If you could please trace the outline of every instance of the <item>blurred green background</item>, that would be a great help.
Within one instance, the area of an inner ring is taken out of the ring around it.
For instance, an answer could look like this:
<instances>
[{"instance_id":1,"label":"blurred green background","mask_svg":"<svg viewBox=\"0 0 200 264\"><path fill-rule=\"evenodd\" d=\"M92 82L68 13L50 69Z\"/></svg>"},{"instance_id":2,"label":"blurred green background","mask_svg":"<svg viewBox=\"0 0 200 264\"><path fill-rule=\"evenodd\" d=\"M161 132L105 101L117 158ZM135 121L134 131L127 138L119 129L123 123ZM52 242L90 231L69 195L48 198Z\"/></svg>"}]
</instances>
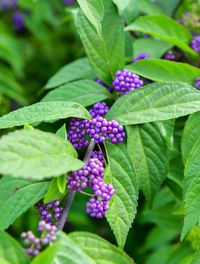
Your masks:
<instances>
[{"instance_id":1,"label":"blurred green background","mask_svg":"<svg viewBox=\"0 0 200 264\"><path fill-rule=\"evenodd\" d=\"M73 22L73 17L76 13L77 4L71 0L15 0L0 0L0 116L19 107L39 101L44 94L43 87L49 78L64 65L81 57L86 56ZM191 231L185 242L180 245L179 236L181 230L183 218L181 209L182 205L179 200L167 186L159 191L151 209L146 207L143 195L139 200L138 213L133 226L129 233L125 251L138 263L154 264L175 263L187 263L183 260L193 254L200 236L200 231L197 227ZM183 19L186 25L191 31L200 32L200 1L160 0L156 1L144 0L135 0L134 9L125 14L129 24L141 15L148 14L164 14L177 19ZM77 194L69 215L69 221L65 227L65 231L84 230L98 234L115 244L115 239L110 228L105 220L92 219L86 214L85 209L88 197L81 194ZM37 212L33 207L16 221L8 231L21 242L20 233L29 230L36 231L38 220ZM133 47L134 37L126 33L127 42L126 49L127 59L134 55ZM182 135L177 133L177 143ZM182 121L178 120L176 124L178 128ZM19 23L23 23L22 28Z\"/></svg>"}]
</instances>

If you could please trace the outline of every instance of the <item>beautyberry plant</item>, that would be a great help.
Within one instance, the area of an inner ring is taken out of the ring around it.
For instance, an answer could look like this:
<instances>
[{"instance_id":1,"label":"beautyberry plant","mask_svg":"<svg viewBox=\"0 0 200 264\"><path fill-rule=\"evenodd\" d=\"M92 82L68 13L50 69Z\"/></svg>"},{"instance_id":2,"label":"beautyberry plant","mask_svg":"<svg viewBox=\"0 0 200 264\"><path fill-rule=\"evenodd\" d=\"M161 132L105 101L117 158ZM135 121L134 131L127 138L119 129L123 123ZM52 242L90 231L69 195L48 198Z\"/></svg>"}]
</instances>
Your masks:
<instances>
[{"instance_id":1,"label":"beautyberry plant","mask_svg":"<svg viewBox=\"0 0 200 264\"><path fill-rule=\"evenodd\" d=\"M149 1L88 0L66 1L62 0L48 1L21 1L1 0L0 5L0 14L2 18L0 24L0 69L0 105L4 106L6 98L8 108L0 118L1 139L0 144L0 264L45 264L86 263L145 264L160 263L164 264L199 263L200 213L200 132L200 32L199 19L200 7L198 1ZM68 63L59 69L67 61Z\"/></svg>"}]
</instances>

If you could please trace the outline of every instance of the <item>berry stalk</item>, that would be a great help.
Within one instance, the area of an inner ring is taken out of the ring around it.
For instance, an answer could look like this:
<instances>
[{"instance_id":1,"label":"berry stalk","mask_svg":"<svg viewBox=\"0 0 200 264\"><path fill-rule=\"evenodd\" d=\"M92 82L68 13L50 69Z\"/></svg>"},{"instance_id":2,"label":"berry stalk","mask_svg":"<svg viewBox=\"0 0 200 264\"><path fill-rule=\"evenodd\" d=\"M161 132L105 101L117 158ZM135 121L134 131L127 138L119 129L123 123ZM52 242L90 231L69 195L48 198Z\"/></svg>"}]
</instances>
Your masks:
<instances>
[{"instance_id":1,"label":"berry stalk","mask_svg":"<svg viewBox=\"0 0 200 264\"><path fill-rule=\"evenodd\" d=\"M63 212L58 222L57 226L58 230L62 230L66 221L68 214L70 208L76 193L76 191L74 190L70 190L67 199L66 204L63 210ZM95 139L91 139L90 143L88 147L84 157L83 162L87 164L90 158L93 151L95 145L94 140Z\"/></svg>"}]
</instances>

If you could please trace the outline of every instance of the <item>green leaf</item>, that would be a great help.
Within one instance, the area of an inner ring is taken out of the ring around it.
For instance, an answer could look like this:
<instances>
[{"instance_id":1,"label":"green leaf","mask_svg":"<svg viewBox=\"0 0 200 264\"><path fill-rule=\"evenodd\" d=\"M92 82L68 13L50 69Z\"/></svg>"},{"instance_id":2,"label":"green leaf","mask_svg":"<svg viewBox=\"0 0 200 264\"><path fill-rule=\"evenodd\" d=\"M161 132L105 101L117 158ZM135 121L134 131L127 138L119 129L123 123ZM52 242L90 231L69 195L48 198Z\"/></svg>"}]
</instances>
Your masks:
<instances>
[{"instance_id":1,"label":"green leaf","mask_svg":"<svg viewBox=\"0 0 200 264\"><path fill-rule=\"evenodd\" d=\"M133 42L134 56L132 57L136 57L140 54L138 53L144 52L150 55L150 58L160 58L165 52L173 47L173 45L169 43L163 41L159 39L147 38L138 38Z\"/></svg>"},{"instance_id":2,"label":"green leaf","mask_svg":"<svg viewBox=\"0 0 200 264\"><path fill-rule=\"evenodd\" d=\"M63 243L59 242L57 242L55 243L51 246L47 248L34 258L34 260L30 263L33 264L53 264L56 256L63 246Z\"/></svg>"},{"instance_id":3,"label":"green leaf","mask_svg":"<svg viewBox=\"0 0 200 264\"><path fill-rule=\"evenodd\" d=\"M170 166L167 177L166 182L166 183L169 188L177 198L181 201L182 201L183 197L183 171L175 166Z\"/></svg>"},{"instance_id":4,"label":"green leaf","mask_svg":"<svg viewBox=\"0 0 200 264\"><path fill-rule=\"evenodd\" d=\"M174 212L177 208L177 201L173 194L167 188L163 186L160 190L158 190L156 194L151 208L145 206L142 211L140 217L140 222L142 225L153 224L157 226L162 227L166 229L173 229L177 231L179 233L181 232L182 224L182 215L175 215Z\"/></svg>"},{"instance_id":5,"label":"green leaf","mask_svg":"<svg viewBox=\"0 0 200 264\"><path fill-rule=\"evenodd\" d=\"M200 69L188 64L184 63L170 61L166 60L158 59L145 59L141 60L136 61L138 62L133 63L126 67L129 71L140 75L155 81L166 82L185 82L190 83L192 86L196 77L200 76Z\"/></svg>"},{"instance_id":6,"label":"green leaf","mask_svg":"<svg viewBox=\"0 0 200 264\"><path fill-rule=\"evenodd\" d=\"M89 77L94 78L96 78L95 77L89 64L87 58L81 58L69 64L68 64L62 68L54 75L50 78L45 87L47 89L51 89L61 85L72 81Z\"/></svg>"},{"instance_id":7,"label":"green leaf","mask_svg":"<svg viewBox=\"0 0 200 264\"><path fill-rule=\"evenodd\" d=\"M189 188L190 184L191 185L195 178L200 176L200 162L199 164L200 156L200 137L198 137L198 139L194 145L190 153L189 154L185 164L184 179L184 193L186 193Z\"/></svg>"},{"instance_id":8,"label":"green leaf","mask_svg":"<svg viewBox=\"0 0 200 264\"><path fill-rule=\"evenodd\" d=\"M185 236L194 225L196 225L199 220L200 214L199 208L200 206L200 176L199 171L197 171L198 175L194 178L189 187L187 193L185 197L185 215L183 229L181 235L181 239L182 241Z\"/></svg>"},{"instance_id":9,"label":"green leaf","mask_svg":"<svg viewBox=\"0 0 200 264\"><path fill-rule=\"evenodd\" d=\"M106 182L112 184L115 190L115 194L114 195L109 203L110 209L107 211L106 216L108 222L116 237L117 243L120 248L124 247L128 233L134 219L136 212L138 191L137 182L134 168L130 157L124 144L122 143L117 144L113 144L106 140L106 148L110 170L107 170Z\"/></svg>"},{"instance_id":10,"label":"green leaf","mask_svg":"<svg viewBox=\"0 0 200 264\"><path fill-rule=\"evenodd\" d=\"M62 125L62 127L59 127L61 128L57 130L56 135L60 136L61 138L66 139L66 125L64 125L66 124Z\"/></svg>"},{"instance_id":11,"label":"green leaf","mask_svg":"<svg viewBox=\"0 0 200 264\"><path fill-rule=\"evenodd\" d=\"M171 16L173 13L178 4L179 4L180 0L165 0L167 1L160 0L155 1L157 2L157 4L163 12L164 13L168 16ZM183 4L182 2L181 5L182 7L184 3L185 5L185 3L186 1L185 0ZM179 9L180 11L180 6ZM177 12L176 15L177 17Z\"/></svg>"},{"instance_id":12,"label":"green leaf","mask_svg":"<svg viewBox=\"0 0 200 264\"><path fill-rule=\"evenodd\" d=\"M173 119L169 120L168 120L157 122L159 128L161 133L164 138L169 149L172 149L174 144L174 135L173 137L174 129L174 124L175 120Z\"/></svg>"},{"instance_id":13,"label":"green leaf","mask_svg":"<svg viewBox=\"0 0 200 264\"><path fill-rule=\"evenodd\" d=\"M123 18L126 22L128 24L132 23L136 18L140 15L139 4L137 0L131 0L127 1L127 0L122 1L118 0L113 0L113 2L116 2L117 7L118 5L118 9L119 15L122 11L123 12L122 15Z\"/></svg>"},{"instance_id":14,"label":"green leaf","mask_svg":"<svg viewBox=\"0 0 200 264\"><path fill-rule=\"evenodd\" d=\"M118 0L113 0L113 1L116 5L118 9L119 15L123 15L121 14L127 9L125 8L129 7L131 0L122 0L124 1Z\"/></svg>"},{"instance_id":15,"label":"green leaf","mask_svg":"<svg viewBox=\"0 0 200 264\"><path fill-rule=\"evenodd\" d=\"M0 257L0 263L3 264L10 264L9 261L8 263L6 259L5 261L5 259Z\"/></svg>"},{"instance_id":16,"label":"green leaf","mask_svg":"<svg viewBox=\"0 0 200 264\"><path fill-rule=\"evenodd\" d=\"M20 78L23 74L22 69L24 65L24 58L22 50L21 51L20 46L18 41L8 30L8 29L2 20L0 23L0 36L1 34L0 43L0 58L4 60L11 65L11 66L15 72Z\"/></svg>"},{"instance_id":17,"label":"green leaf","mask_svg":"<svg viewBox=\"0 0 200 264\"><path fill-rule=\"evenodd\" d=\"M61 193L58 187L57 180L57 178L53 178L51 181L48 191L47 191L45 196L44 199L44 203L48 203L55 200L59 200L62 196L63 198L63 193Z\"/></svg>"},{"instance_id":18,"label":"green leaf","mask_svg":"<svg viewBox=\"0 0 200 264\"><path fill-rule=\"evenodd\" d=\"M8 261L9 264L26 264L30 263L29 259L25 252L24 251L17 242L16 240L15 240L9 235L5 232L4 231L0 231L0 257L1 257Z\"/></svg>"},{"instance_id":19,"label":"green leaf","mask_svg":"<svg viewBox=\"0 0 200 264\"><path fill-rule=\"evenodd\" d=\"M102 31L102 26L101 21L102 23L104 13L104 9L103 5L102 0L98 0L94 1L92 0L77 0L83 12L91 23L93 24L96 29L98 34L101 35Z\"/></svg>"},{"instance_id":20,"label":"green leaf","mask_svg":"<svg viewBox=\"0 0 200 264\"><path fill-rule=\"evenodd\" d=\"M80 9L78 15L76 21L77 28L83 44L87 55L91 65L93 69L99 78L104 82L109 85L111 82L111 78L113 78L116 71L124 67L124 36L122 20L117 13L117 11L112 1L103 0L104 10L104 17L102 23L102 36L98 35L94 27Z\"/></svg>"},{"instance_id":21,"label":"green leaf","mask_svg":"<svg viewBox=\"0 0 200 264\"><path fill-rule=\"evenodd\" d=\"M78 80L80 81L71 82L49 92L42 100L43 102L50 101L70 101L78 103L84 106L92 105L93 104L99 101L101 101L108 98L112 99L112 96L105 87L92 80Z\"/></svg>"},{"instance_id":22,"label":"green leaf","mask_svg":"<svg viewBox=\"0 0 200 264\"><path fill-rule=\"evenodd\" d=\"M89 253L88 255L87 252L84 252L81 247L68 236L63 232L58 232L57 235L57 239L60 244L60 241L63 245L63 246L56 255L54 259L54 264L61 264L65 263L76 264L82 263L80 264L93 264L97 263L93 260L93 255L90 259Z\"/></svg>"},{"instance_id":23,"label":"green leaf","mask_svg":"<svg viewBox=\"0 0 200 264\"><path fill-rule=\"evenodd\" d=\"M200 121L200 112L193 113L195 114L190 115L185 125L183 132L181 145L183 162L185 163L192 149L195 144L199 139L200 124L199 119Z\"/></svg>"},{"instance_id":24,"label":"green leaf","mask_svg":"<svg viewBox=\"0 0 200 264\"><path fill-rule=\"evenodd\" d=\"M61 193L64 193L66 189L66 184L67 174L66 174L59 176L57 179L57 184L58 188Z\"/></svg>"},{"instance_id":25,"label":"green leaf","mask_svg":"<svg viewBox=\"0 0 200 264\"><path fill-rule=\"evenodd\" d=\"M17 83L15 76L11 70L5 66L0 66L0 92L15 100L19 103L23 105L27 104L27 100L25 99L23 90L19 83Z\"/></svg>"},{"instance_id":26,"label":"green leaf","mask_svg":"<svg viewBox=\"0 0 200 264\"><path fill-rule=\"evenodd\" d=\"M48 102L41 102L28 106L18 109L7 114L1 117L0 118L0 129L5 128L16 126L20 126L26 124L26 123L30 123L46 121L46 122L57 119L61 119L69 117L77 117L87 119L91 119L91 117L87 110L82 106L79 104L71 102L57 101L52 101Z\"/></svg>"},{"instance_id":27,"label":"green leaf","mask_svg":"<svg viewBox=\"0 0 200 264\"><path fill-rule=\"evenodd\" d=\"M151 205L153 199L156 193L165 179L167 174L168 163L167 152L164 140L159 129L158 123L153 122L155 123L151 123L139 126L127 126L127 148L129 153L131 157L135 168L139 183L139 187L144 194L149 205Z\"/></svg>"},{"instance_id":28,"label":"green leaf","mask_svg":"<svg viewBox=\"0 0 200 264\"><path fill-rule=\"evenodd\" d=\"M0 223L0 229L6 229L20 216L32 206L42 198L43 198L49 186L49 182L36 182L31 180L21 179L15 179L10 176L6 175L0 181L0 216L1 214Z\"/></svg>"},{"instance_id":29,"label":"green leaf","mask_svg":"<svg viewBox=\"0 0 200 264\"><path fill-rule=\"evenodd\" d=\"M114 119L122 125L137 124L149 122L156 121L166 120L186 115L200 110L200 91L186 84L182 83L153 83L136 90L132 91L121 97L115 102L107 114L105 119Z\"/></svg>"},{"instance_id":30,"label":"green leaf","mask_svg":"<svg viewBox=\"0 0 200 264\"><path fill-rule=\"evenodd\" d=\"M126 27L126 30L137 31L150 34L179 47L192 55L197 57L197 53L195 52L188 46L190 42L193 38L189 31L184 27L177 22L170 18L166 16L162 15L150 15L148 16L143 16L130 25Z\"/></svg>"},{"instance_id":31,"label":"green leaf","mask_svg":"<svg viewBox=\"0 0 200 264\"><path fill-rule=\"evenodd\" d=\"M139 3L139 7L141 12L144 14L152 15L156 14L154 15L158 14L162 14L162 12L158 5L153 4L151 0L141 0L137 3Z\"/></svg>"},{"instance_id":32,"label":"green leaf","mask_svg":"<svg viewBox=\"0 0 200 264\"><path fill-rule=\"evenodd\" d=\"M4 136L0 139L0 173L5 174L10 174L15 177L26 178L30 178L39 180L48 177L52 177L61 175L70 171L75 171L83 167L84 163L77 159L77 153L73 146L67 141L56 135L38 130L19 130L8 134Z\"/></svg>"},{"instance_id":33,"label":"green leaf","mask_svg":"<svg viewBox=\"0 0 200 264\"><path fill-rule=\"evenodd\" d=\"M134 263L126 254L125 252L98 236L94 234L85 232L74 232L69 234L69 238L77 244L75 245L79 245L83 252L89 256L93 261L92 263L105 264L114 264L112 263L119 264L129 264Z\"/></svg>"}]
</instances>

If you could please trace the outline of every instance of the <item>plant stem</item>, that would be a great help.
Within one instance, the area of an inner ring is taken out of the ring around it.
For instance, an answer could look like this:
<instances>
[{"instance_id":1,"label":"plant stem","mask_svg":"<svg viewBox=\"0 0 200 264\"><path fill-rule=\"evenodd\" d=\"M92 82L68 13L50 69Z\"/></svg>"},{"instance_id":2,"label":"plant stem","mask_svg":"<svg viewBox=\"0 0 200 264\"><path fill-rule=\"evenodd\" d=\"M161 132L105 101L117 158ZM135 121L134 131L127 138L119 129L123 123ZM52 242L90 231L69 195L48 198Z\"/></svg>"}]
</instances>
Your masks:
<instances>
[{"instance_id":1,"label":"plant stem","mask_svg":"<svg viewBox=\"0 0 200 264\"><path fill-rule=\"evenodd\" d=\"M63 212L59 221L58 222L57 226L58 230L62 230L66 221L67 216L72 203L76 193L76 191L72 190L70 190L67 199L66 204L63 210ZM90 158L95 145L94 140L95 139L91 139L90 143L88 147L84 157L83 162L87 164Z\"/></svg>"}]
</instances>

